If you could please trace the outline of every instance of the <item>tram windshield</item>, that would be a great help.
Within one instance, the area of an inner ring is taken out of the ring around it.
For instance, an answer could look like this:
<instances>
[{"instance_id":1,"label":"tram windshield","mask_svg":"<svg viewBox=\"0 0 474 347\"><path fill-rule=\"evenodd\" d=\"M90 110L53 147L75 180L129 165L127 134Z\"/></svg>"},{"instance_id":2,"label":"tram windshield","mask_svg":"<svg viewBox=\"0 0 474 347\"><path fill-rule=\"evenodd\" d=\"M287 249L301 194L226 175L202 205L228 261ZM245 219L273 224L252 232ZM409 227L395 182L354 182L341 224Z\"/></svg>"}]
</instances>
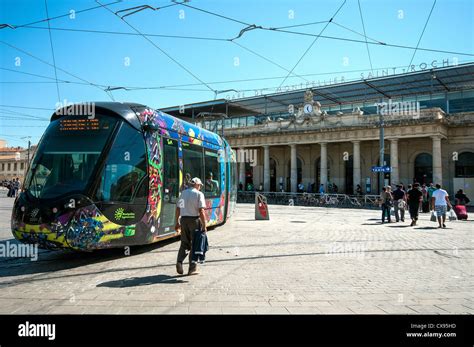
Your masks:
<instances>
[{"instance_id":1,"label":"tram windshield","mask_svg":"<svg viewBox=\"0 0 474 347\"><path fill-rule=\"evenodd\" d=\"M68 116L51 122L47 129L39 146L25 182L25 190L34 197L41 199L53 199L65 194L76 193L85 193L90 178L93 173L98 160L117 122L115 118L103 116L99 118L89 119L85 116Z\"/></svg>"}]
</instances>

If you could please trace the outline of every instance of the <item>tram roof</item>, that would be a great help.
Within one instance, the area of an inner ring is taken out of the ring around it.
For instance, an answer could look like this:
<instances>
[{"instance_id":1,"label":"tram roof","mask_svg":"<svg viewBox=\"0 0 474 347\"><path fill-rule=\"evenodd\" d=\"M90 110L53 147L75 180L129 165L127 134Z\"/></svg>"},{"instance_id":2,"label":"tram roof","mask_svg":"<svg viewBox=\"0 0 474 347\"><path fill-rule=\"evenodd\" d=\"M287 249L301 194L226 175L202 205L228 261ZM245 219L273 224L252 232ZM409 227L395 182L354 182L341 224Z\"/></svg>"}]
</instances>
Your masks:
<instances>
[{"instance_id":1,"label":"tram roof","mask_svg":"<svg viewBox=\"0 0 474 347\"><path fill-rule=\"evenodd\" d=\"M89 103L81 103L69 105L55 111L51 117L51 121L58 119L69 114L68 109L72 107L74 111L82 114L81 111L80 106L84 106L86 111L87 109L86 105L94 105L95 113L99 112L106 115L114 114L115 115L121 117L138 130L142 131L142 125L137 115L138 112L141 112L145 109L155 109L142 104L127 102L91 102ZM210 131L197 126L184 117L177 117L164 112L162 110L156 109L156 111L161 111L161 113L164 117L173 118L178 118L182 122L188 123L188 127L193 128L197 134L198 133L207 135L205 140L218 145L218 141L212 141L215 135L221 136ZM199 128L199 132L195 130Z\"/></svg>"},{"instance_id":2,"label":"tram roof","mask_svg":"<svg viewBox=\"0 0 474 347\"><path fill-rule=\"evenodd\" d=\"M304 103L304 91L309 90L313 91L315 101L319 101L323 107L370 101L376 101L382 98L387 99L427 94L433 94L474 89L474 63L466 63L455 66L429 69L421 71L388 76L365 79L319 87L305 88L288 92L273 93L260 96L228 100L224 99L189 104L184 106L184 113L180 113L180 106L176 106L160 109L164 112L178 117L182 116L191 117L199 114L214 113L225 113L230 116L253 114L261 114L287 111L289 105L300 105Z\"/></svg>"}]
</instances>

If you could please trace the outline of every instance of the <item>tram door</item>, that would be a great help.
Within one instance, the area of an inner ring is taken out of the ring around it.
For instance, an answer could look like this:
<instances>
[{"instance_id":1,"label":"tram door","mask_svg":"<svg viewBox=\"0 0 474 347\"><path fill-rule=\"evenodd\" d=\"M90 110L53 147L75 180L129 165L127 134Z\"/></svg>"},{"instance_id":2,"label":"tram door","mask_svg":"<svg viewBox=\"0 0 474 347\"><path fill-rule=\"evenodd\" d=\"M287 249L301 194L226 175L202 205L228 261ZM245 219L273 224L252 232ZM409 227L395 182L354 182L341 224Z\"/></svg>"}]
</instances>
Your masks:
<instances>
[{"instance_id":1,"label":"tram door","mask_svg":"<svg viewBox=\"0 0 474 347\"><path fill-rule=\"evenodd\" d=\"M162 209L160 233L165 234L174 231L176 209L176 205L179 195L179 177L178 154L178 144L175 140L164 138L163 141L163 192Z\"/></svg>"}]
</instances>

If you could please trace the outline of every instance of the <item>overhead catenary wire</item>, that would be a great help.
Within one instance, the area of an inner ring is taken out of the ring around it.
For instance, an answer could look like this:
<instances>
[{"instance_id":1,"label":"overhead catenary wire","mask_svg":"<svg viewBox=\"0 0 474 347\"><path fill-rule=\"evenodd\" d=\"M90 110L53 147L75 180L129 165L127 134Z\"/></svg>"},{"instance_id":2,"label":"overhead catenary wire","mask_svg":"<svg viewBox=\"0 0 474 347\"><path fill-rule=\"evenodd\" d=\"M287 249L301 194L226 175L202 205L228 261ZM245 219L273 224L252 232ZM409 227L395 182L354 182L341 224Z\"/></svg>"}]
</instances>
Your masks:
<instances>
[{"instance_id":1,"label":"overhead catenary wire","mask_svg":"<svg viewBox=\"0 0 474 347\"><path fill-rule=\"evenodd\" d=\"M210 91L215 92L213 88L203 81L191 71L183 65L155 43L147 37L132 25L122 18L116 14L107 7L103 5L97 0L96 1L97 3L101 5L108 11L117 17L131 28L157 49L182 69L203 85L207 87Z\"/></svg>"},{"instance_id":2,"label":"overhead catenary wire","mask_svg":"<svg viewBox=\"0 0 474 347\"><path fill-rule=\"evenodd\" d=\"M285 28L315 24L316 23L325 23L329 21L324 21L320 22L314 22L291 26L270 28L272 27L259 26L257 29L267 31L279 32L289 34L324 38L322 39L336 40L350 42L385 46L389 47L433 52L440 53L444 53L468 56L474 56L472 53L451 51L436 49L410 46L406 45L400 45L381 41L367 36L367 38L374 42L365 42L367 41L334 36L320 35L295 31L284 30ZM139 33L99 30L65 28L51 27L51 30L67 31L72 32L78 32L115 35L142 36ZM200 40L219 41L231 41L232 38L205 37L176 35L169 35L150 33L141 33L145 36L178 39ZM340 27L364 37L364 35L333 20L332 23ZM48 30L48 28L35 26L24 25L23 27L33 29ZM195 9L199 9L195 7L191 7Z\"/></svg>"},{"instance_id":3,"label":"overhead catenary wire","mask_svg":"<svg viewBox=\"0 0 474 347\"><path fill-rule=\"evenodd\" d=\"M21 25L17 25L3 24L3 27L9 27L12 29L16 29L21 28L32 25L42 23L47 21L47 22L61 18L66 17L71 15L71 12L68 12L68 13L49 18L50 17L48 17L44 19L24 24ZM102 6L96 6L92 7L77 11L74 11L75 14L77 14L86 12L94 10L99 8ZM118 1L111 2L105 5L107 5L107 6L122 2L124 1L122 0L116 0Z\"/></svg>"},{"instance_id":4,"label":"overhead catenary wire","mask_svg":"<svg viewBox=\"0 0 474 347\"><path fill-rule=\"evenodd\" d=\"M357 31L347 27L333 20L332 23L333 24L342 28L346 30L356 34L360 36L370 40L376 43L383 45L385 45L385 43L381 41L370 37Z\"/></svg>"},{"instance_id":5,"label":"overhead catenary wire","mask_svg":"<svg viewBox=\"0 0 474 347\"><path fill-rule=\"evenodd\" d=\"M1 43L7 46L23 53L33 58L34 59L39 61L49 66L53 66L53 65L42 59L20 48L6 42L2 40L0 40L0 44ZM62 71L62 72L75 78L87 83L92 86L98 88L103 91L103 89L99 86L95 84L65 70L56 66L57 70Z\"/></svg>"},{"instance_id":6,"label":"overhead catenary wire","mask_svg":"<svg viewBox=\"0 0 474 347\"><path fill-rule=\"evenodd\" d=\"M50 108L34 107L29 107L22 105L6 105L0 104L0 107L20 108L25 109L43 110L53 111L55 110L54 108Z\"/></svg>"},{"instance_id":7,"label":"overhead catenary wire","mask_svg":"<svg viewBox=\"0 0 474 347\"><path fill-rule=\"evenodd\" d=\"M453 54L465 56L474 56L474 53L461 52L449 51L445 50L415 47L404 45L392 44L385 42L366 42L370 45L377 45L396 48L400 48L414 50L416 49L419 50L431 52ZM359 43L367 44L366 43L365 41L361 40L331 36L324 35L320 35L308 33L298 32L286 30L275 29L270 31L276 32L289 33L287 34L306 36L315 37L319 37L327 39ZM266 30L265 28L262 30Z\"/></svg>"},{"instance_id":8,"label":"overhead catenary wire","mask_svg":"<svg viewBox=\"0 0 474 347\"><path fill-rule=\"evenodd\" d=\"M319 34L305 51L290 71L288 75L283 79L280 85L280 87L281 87L288 77L294 70L299 64L313 46L317 41L318 40L320 35L322 35L333 19L338 13L347 1L345 0L344 1L339 7L331 18L322 29Z\"/></svg>"},{"instance_id":9,"label":"overhead catenary wire","mask_svg":"<svg viewBox=\"0 0 474 347\"><path fill-rule=\"evenodd\" d=\"M203 37L194 36L174 35L170 35L147 33L142 33L142 36L138 33L129 32L111 31L104 30L82 29L65 28L51 27L51 30L56 31L81 32L86 33L105 34L114 35L137 36L157 37L166 38L181 39L198 40L221 41L225 42L231 40L227 38ZM25 26L25 28L34 29L46 30L49 28L34 26Z\"/></svg>"},{"instance_id":10,"label":"overhead catenary wire","mask_svg":"<svg viewBox=\"0 0 474 347\"><path fill-rule=\"evenodd\" d=\"M293 25L287 26L277 27L273 28L269 28L269 29L274 30L281 29L285 29L297 27L307 26L321 24L327 23L329 21L325 20L327 21L321 21L305 23Z\"/></svg>"},{"instance_id":11,"label":"overhead catenary wire","mask_svg":"<svg viewBox=\"0 0 474 347\"><path fill-rule=\"evenodd\" d=\"M62 101L61 100L59 87L57 73L55 56L54 49L53 41L50 26L50 21L47 21L48 27L49 36L50 44L52 55L54 71L56 83L57 94L58 98L58 102ZM47 17L49 18L47 2L47 0L45 0L45 8Z\"/></svg>"},{"instance_id":12,"label":"overhead catenary wire","mask_svg":"<svg viewBox=\"0 0 474 347\"><path fill-rule=\"evenodd\" d=\"M364 34L364 36L366 43L366 47L368 55L371 71L373 71L373 69L371 57L369 47L367 43L367 38L364 21L361 7L360 0L358 0L358 6L361 20Z\"/></svg>"},{"instance_id":13,"label":"overhead catenary wire","mask_svg":"<svg viewBox=\"0 0 474 347\"><path fill-rule=\"evenodd\" d=\"M55 81L56 79L51 77L37 74L18 70L1 67L0 66L0 70L3 70L19 74L22 74L36 77L41 78L47 79ZM70 81L61 79L57 79L59 83L60 82L78 84L82 84L89 85L89 83L81 82Z\"/></svg>"},{"instance_id":14,"label":"overhead catenary wire","mask_svg":"<svg viewBox=\"0 0 474 347\"><path fill-rule=\"evenodd\" d=\"M28 114L14 111L10 110L0 109L0 113L8 114L9 116L12 115L16 115L30 118L35 119L43 120L48 119L39 116L33 115Z\"/></svg>"},{"instance_id":15,"label":"overhead catenary wire","mask_svg":"<svg viewBox=\"0 0 474 347\"><path fill-rule=\"evenodd\" d=\"M422 38L424 34L426 28L430 19L435 6L437 0L434 0L429 14L426 20L421 34L419 38L415 49L412 56L409 64L407 68L407 70L409 69L412 63L417 51Z\"/></svg>"},{"instance_id":16,"label":"overhead catenary wire","mask_svg":"<svg viewBox=\"0 0 474 347\"><path fill-rule=\"evenodd\" d=\"M179 4L186 7L191 8L198 11L206 13L210 15L218 17L234 22L247 26L252 26L252 24L251 23L247 23L240 20L226 16L210 11L195 7L185 3L186 2L180 2Z\"/></svg>"},{"instance_id":17,"label":"overhead catenary wire","mask_svg":"<svg viewBox=\"0 0 474 347\"><path fill-rule=\"evenodd\" d=\"M269 59L262 55L254 51L247 47L246 47L239 43L234 41L231 42L234 43L234 44L253 54L278 67L284 70L290 74L295 75L293 76L298 77L308 82L308 80L300 75L294 73L288 69L279 64L274 61Z\"/></svg>"},{"instance_id":18,"label":"overhead catenary wire","mask_svg":"<svg viewBox=\"0 0 474 347\"><path fill-rule=\"evenodd\" d=\"M320 37L322 38L339 40L362 43L368 48L368 43L403 48L425 50L417 45L417 48L412 47L387 44L374 39L372 39L353 30L339 24L332 20L333 24L338 25L359 35L364 36L365 40L363 41L344 38L310 34L298 32L288 31L282 29L310 25L321 23L328 23L332 21L326 21L306 23L283 27L270 28L262 27L255 28L261 30L268 30L287 33L312 36L316 38ZM222 15L213 13L210 11L203 10L196 7L183 4L182 5L210 14L244 25L250 26L254 26L256 25L247 23ZM208 39L213 39L223 41L230 41L230 39L195 37L177 36L173 36L173 38ZM169 88L166 86L159 86L157 87L137 87L136 90L147 89L162 89ZM147 35L159 35L159 34L127 33L116 33L119 34L140 36ZM468 54L435 50L428 49L428 50L438 52L474 56L474 54ZM292 72L292 76L286 76L286 78L300 78L307 75L297 75ZM93 85L103 88L118 88L113 86L101 85L94 83ZM90 30L57 28L59 30L75 30L88 31ZM133 90L133 88L125 87L118 87L127 90ZM63 83L75 83L80 84L79 82L66 81ZM109 95L110 90L105 92L113 99L113 95ZM367 37L371 40L376 42L367 42ZM90 81L83 84L91 85ZM259 56L263 59L268 59L261 55ZM208 85L214 84L212 82L207 82ZM103 5L97 6L95 8L103 7ZM283 67L279 66L287 71L289 70ZM262 90L262 88L258 88L254 90ZM250 52L258 53L249 49ZM202 83L194 84L195 85L202 85ZM221 81L221 82L213 82L215 83L225 83ZM170 35L160 35L162 36L172 36ZM303 78L301 78L306 81L308 79ZM245 89L249 91L254 89ZM121 1L111 3L114 4ZM48 28L40 28L44 29L48 30ZM102 31L94 31L99 33ZM110 33L105 31L102 33ZM202 91L200 90L192 90L195 91ZM105 4L106 7L109 4Z\"/></svg>"}]
</instances>

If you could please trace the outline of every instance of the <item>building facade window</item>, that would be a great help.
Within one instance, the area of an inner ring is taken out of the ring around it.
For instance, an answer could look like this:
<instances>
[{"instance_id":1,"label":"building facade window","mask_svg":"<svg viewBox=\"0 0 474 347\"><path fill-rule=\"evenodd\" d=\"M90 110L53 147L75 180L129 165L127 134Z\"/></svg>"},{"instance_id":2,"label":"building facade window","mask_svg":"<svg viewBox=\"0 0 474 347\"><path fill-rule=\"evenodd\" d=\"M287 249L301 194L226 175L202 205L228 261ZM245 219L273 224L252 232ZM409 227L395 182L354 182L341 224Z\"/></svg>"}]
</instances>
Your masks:
<instances>
[{"instance_id":1,"label":"building facade window","mask_svg":"<svg viewBox=\"0 0 474 347\"><path fill-rule=\"evenodd\" d=\"M474 153L472 152L464 152L460 154L459 155L458 159L455 163L455 177L458 178L469 178L474 177Z\"/></svg>"}]
</instances>

